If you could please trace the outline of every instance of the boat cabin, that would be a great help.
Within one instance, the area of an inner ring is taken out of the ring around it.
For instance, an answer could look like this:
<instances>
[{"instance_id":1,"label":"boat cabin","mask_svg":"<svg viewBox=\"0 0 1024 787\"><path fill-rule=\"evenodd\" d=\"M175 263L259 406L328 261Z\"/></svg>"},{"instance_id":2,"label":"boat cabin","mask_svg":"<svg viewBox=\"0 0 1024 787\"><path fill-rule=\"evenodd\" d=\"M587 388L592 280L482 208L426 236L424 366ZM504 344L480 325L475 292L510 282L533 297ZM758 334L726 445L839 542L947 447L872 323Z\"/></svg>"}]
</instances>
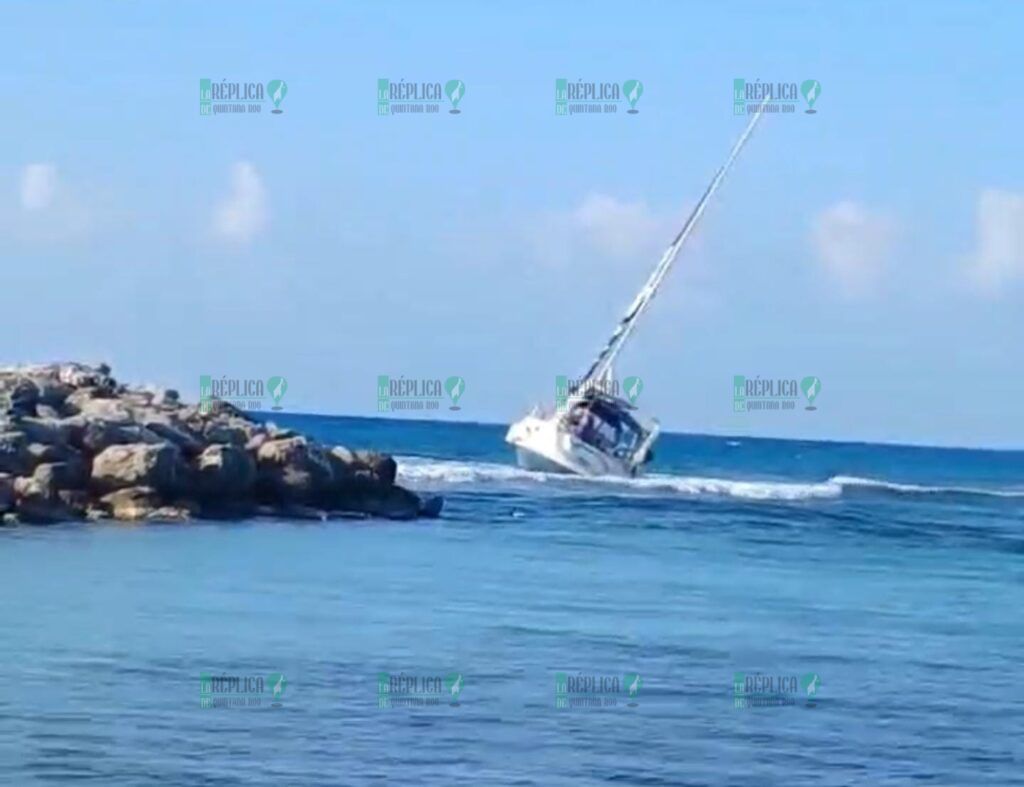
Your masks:
<instances>
[{"instance_id":1,"label":"boat cabin","mask_svg":"<svg viewBox=\"0 0 1024 787\"><path fill-rule=\"evenodd\" d=\"M580 440L605 454L629 461L639 448L646 435L646 431L628 411L633 407L623 400L591 390L570 406L567 416L567 421L570 431Z\"/></svg>"}]
</instances>

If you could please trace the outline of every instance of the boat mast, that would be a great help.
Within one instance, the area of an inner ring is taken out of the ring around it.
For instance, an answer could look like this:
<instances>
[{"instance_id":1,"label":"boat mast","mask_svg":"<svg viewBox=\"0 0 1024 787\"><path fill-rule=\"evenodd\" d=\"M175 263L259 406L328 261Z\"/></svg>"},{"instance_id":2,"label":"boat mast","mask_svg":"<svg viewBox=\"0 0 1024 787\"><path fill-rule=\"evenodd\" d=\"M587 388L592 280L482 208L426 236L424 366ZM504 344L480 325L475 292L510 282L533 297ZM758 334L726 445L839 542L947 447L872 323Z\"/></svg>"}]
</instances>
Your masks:
<instances>
[{"instance_id":1,"label":"boat mast","mask_svg":"<svg viewBox=\"0 0 1024 787\"><path fill-rule=\"evenodd\" d=\"M708 203L749 138L760 119L764 105L763 101L733 148L728 158L716 174L680 231L666 250L649 278L635 298L618 324L611 337L586 374L582 386L588 383L596 384L610 374L615 359L631 334L640 316L651 302L658 288L674 262L682 246L701 217Z\"/></svg>"}]
</instances>

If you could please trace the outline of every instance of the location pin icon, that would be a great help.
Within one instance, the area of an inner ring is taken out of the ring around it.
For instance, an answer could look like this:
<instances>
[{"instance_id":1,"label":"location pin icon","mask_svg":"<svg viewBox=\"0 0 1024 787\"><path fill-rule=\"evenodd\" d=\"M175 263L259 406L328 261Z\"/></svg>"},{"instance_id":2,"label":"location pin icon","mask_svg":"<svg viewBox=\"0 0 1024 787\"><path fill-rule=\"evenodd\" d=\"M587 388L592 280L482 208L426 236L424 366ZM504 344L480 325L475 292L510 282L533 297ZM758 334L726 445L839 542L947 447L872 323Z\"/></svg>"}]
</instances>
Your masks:
<instances>
[{"instance_id":1,"label":"location pin icon","mask_svg":"<svg viewBox=\"0 0 1024 787\"><path fill-rule=\"evenodd\" d=\"M630 105L629 114L637 114L639 111L635 107L643 93L643 84L638 80L632 79L626 81L623 85L623 91L627 100Z\"/></svg>"},{"instance_id":2,"label":"location pin icon","mask_svg":"<svg viewBox=\"0 0 1024 787\"><path fill-rule=\"evenodd\" d=\"M287 94L287 84L282 80L272 80L267 85L267 93L274 105L273 114L280 114L284 111L279 108L284 98Z\"/></svg>"},{"instance_id":3,"label":"location pin icon","mask_svg":"<svg viewBox=\"0 0 1024 787\"><path fill-rule=\"evenodd\" d=\"M445 86L445 92L452 104L452 109L448 111L452 114L459 114L458 105L465 93L465 84L460 80L455 79L447 82Z\"/></svg>"},{"instance_id":4,"label":"location pin icon","mask_svg":"<svg viewBox=\"0 0 1024 787\"><path fill-rule=\"evenodd\" d=\"M449 409L454 410L459 410L458 401L464 392L465 388L465 380L460 376L450 376L445 383L445 389L452 401L452 404Z\"/></svg>"},{"instance_id":5,"label":"location pin icon","mask_svg":"<svg viewBox=\"0 0 1024 787\"><path fill-rule=\"evenodd\" d=\"M808 104L808 108L804 113L813 114L817 111L812 107L820 95L821 88L820 83L816 80L805 80L801 85L801 92Z\"/></svg>"},{"instance_id":6,"label":"location pin icon","mask_svg":"<svg viewBox=\"0 0 1024 787\"><path fill-rule=\"evenodd\" d=\"M808 401L808 406L804 409L809 410L817 410L813 403L821 389L821 384L820 379L814 376L807 376L802 379L801 384L801 389Z\"/></svg>"}]
</instances>

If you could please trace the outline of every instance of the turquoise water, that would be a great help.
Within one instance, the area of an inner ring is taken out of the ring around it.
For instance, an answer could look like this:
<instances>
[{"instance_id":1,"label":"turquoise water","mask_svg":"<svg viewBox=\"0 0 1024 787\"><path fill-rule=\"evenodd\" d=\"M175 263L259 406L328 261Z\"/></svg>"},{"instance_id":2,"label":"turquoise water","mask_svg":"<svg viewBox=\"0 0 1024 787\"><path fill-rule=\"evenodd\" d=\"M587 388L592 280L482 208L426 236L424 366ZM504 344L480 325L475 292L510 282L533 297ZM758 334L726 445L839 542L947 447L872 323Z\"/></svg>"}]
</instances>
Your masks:
<instances>
[{"instance_id":1,"label":"turquoise water","mask_svg":"<svg viewBox=\"0 0 1024 787\"><path fill-rule=\"evenodd\" d=\"M13 784L89 781L105 785L380 784L986 784L1024 784L1024 454L666 435L651 475L634 482L568 479L520 471L511 464L499 427L295 416L277 419L328 440L389 450L400 456L403 482L447 496L444 518L425 522L254 522L143 526L103 525L0 529L0 660L0 782ZM379 673L408 677L463 676L457 704L380 707ZM260 706L203 708L201 676L287 676L276 708L269 689L257 696ZM608 680L641 675L638 693L606 695L615 705L558 707L557 674ZM813 696L800 685L773 698L792 704L737 708L736 673L744 676L819 677Z\"/></svg>"}]
</instances>

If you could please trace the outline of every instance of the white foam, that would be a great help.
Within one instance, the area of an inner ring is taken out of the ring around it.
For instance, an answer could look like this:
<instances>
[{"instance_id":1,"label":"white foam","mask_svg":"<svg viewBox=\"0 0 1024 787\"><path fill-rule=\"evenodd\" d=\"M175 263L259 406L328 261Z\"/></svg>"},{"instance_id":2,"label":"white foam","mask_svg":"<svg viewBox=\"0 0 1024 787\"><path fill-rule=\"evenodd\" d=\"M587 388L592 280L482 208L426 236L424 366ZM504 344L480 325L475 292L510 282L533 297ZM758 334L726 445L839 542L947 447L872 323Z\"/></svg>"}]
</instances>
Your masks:
<instances>
[{"instance_id":1,"label":"white foam","mask_svg":"<svg viewBox=\"0 0 1024 787\"><path fill-rule=\"evenodd\" d=\"M613 477L590 478L531 471L500 463L429 459L419 457L398 457L400 481L415 485L459 485L466 484L501 485L556 484L568 489L597 485L606 493L614 493L617 488L625 493L666 492L690 496L718 496L749 500L788 501L839 498L847 488L875 489L900 494L948 494L977 495L1024 499L1024 489L1016 490L934 486L897 483L876 479L839 475L822 482L795 482L729 479L665 474L654 474L632 479Z\"/></svg>"},{"instance_id":2,"label":"white foam","mask_svg":"<svg viewBox=\"0 0 1024 787\"><path fill-rule=\"evenodd\" d=\"M508 465L485 462L466 462L447 460L430 460L414 457L398 457L400 480L411 483L443 484L498 483L558 483L566 485L598 485L610 491L617 487L627 492L666 491L690 496L713 495L755 500L799 500L817 498L836 498L842 493L842 487L832 481L813 483L750 481L657 474L631 479L612 477L588 478L531 471Z\"/></svg>"},{"instance_id":3,"label":"white foam","mask_svg":"<svg viewBox=\"0 0 1024 787\"><path fill-rule=\"evenodd\" d=\"M975 487L941 486L931 486L890 482L877 479L839 475L829 480L843 487L856 487L877 489L905 494L953 494L1000 497L1005 498L1024 498L1024 490L983 488Z\"/></svg>"}]
</instances>

